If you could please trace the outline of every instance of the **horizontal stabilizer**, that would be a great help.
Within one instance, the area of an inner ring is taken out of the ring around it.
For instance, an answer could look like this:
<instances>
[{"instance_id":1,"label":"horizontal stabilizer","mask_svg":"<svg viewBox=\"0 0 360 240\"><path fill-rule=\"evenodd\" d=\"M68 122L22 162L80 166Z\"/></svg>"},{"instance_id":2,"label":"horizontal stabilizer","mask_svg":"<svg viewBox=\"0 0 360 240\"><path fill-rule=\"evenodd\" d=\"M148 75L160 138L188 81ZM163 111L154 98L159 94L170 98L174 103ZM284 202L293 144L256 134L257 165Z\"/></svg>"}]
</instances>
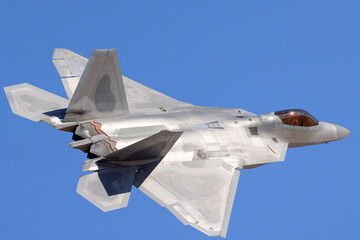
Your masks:
<instances>
[{"instance_id":1,"label":"horizontal stabilizer","mask_svg":"<svg viewBox=\"0 0 360 240\"><path fill-rule=\"evenodd\" d=\"M75 122L100 118L117 117L127 115L129 112L126 96L118 59L117 51L113 49L109 50L94 50L87 64L78 84L65 115L64 121L69 122Z\"/></svg>"},{"instance_id":2,"label":"horizontal stabilizer","mask_svg":"<svg viewBox=\"0 0 360 240\"><path fill-rule=\"evenodd\" d=\"M66 92L69 99L71 99L74 92L79 82L81 76L83 72L88 61L87 59L67 49L61 48L55 48L53 53L52 60L61 78Z\"/></svg>"},{"instance_id":3,"label":"horizontal stabilizer","mask_svg":"<svg viewBox=\"0 0 360 240\"><path fill-rule=\"evenodd\" d=\"M102 163L120 166L137 165L141 165L146 164L157 161L162 160L183 133L181 132L160 131L160 132L117 151L108 155L102 160L96 163Z\"/></svg>"},{"instance_id":4,"label":"horizontal stabilizer","mask_svg":"<svg viewBox=\"0 0 360 240\"><path fill-rule=\"evenodd\" d=\"M48 119L52 116L62 118L69 103L67 99L61 97L41 89L26 83L15 85L9 86L4 88L6 94L13 113L33 121L37 122Z\"/></svg>"},{"instance_id":5,"label":"horizontal stabilizer","mask_svg":"<svg viewBox=\"0 0 360 240\"><path fill-rule=\"evenodd\" d=\"M136 170L136 167L126 167L124 168L114 168L106 169L80 177L77 188L77 192L82 196L100 209L105 212L121 208L127 207Z\"/></svg>"}]
</instances>

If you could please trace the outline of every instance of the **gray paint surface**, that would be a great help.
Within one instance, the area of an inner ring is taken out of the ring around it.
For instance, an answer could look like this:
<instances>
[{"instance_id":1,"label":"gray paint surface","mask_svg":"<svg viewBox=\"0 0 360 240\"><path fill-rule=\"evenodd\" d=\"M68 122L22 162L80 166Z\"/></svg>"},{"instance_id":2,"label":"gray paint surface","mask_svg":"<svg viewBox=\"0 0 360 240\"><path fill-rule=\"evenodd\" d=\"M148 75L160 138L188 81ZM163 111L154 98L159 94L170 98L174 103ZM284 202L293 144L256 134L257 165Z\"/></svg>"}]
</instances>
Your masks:
<instances>
[{"instance_id":1,"label":"gray paint surface","mask_svg":"<svg viewBox=\"0 0 360 240\"><path fill-rule=\"evenodd\" d=\"M273 112L267 114L257 115L241 109L233 109L201 107L178 101L121 75L117 54L116 50L94 50L89 60L66 49L54 49L53 61L59 73L70 101L28 84L20 84L4 88L12 110L16 114L34 121L43 121L56 129L72 132L74 141L69 146L87 153L89 159L84 162L83 171L94 172L80 178L77 189L78 193L103 211L108 211L126 207L128 203L132 184L152 199L175 215L183 224L192 226L210 236L226 237L232 208L235 197L240 171L275 162L284 161L288 148L312 145L339 140L349 135L350 131L338 125L321 121L311 126L301 126L298 119L292 125ZM288 111L290 115L297 112Z\"/></svg>"}]
</instances>

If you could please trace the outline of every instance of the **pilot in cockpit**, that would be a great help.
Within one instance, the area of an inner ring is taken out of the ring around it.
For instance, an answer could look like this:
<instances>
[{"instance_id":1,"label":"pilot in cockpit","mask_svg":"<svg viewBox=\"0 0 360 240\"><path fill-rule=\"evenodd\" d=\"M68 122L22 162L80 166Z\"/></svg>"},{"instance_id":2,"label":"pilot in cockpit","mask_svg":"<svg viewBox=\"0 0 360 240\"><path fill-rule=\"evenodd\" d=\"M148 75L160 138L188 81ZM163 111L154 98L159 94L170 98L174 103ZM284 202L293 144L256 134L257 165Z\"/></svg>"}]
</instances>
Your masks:
<instances>
[{"instance_id":1,"label":"pilot in cockpit","mask_svg":"<svg viewBox=\"0 0 360 240\"><path fill-rule=\"evenodd\" d=\"M314 126L319 125L319 121L309 113L307 111L299 109L287 109L289 110L284 110L275 112L275 115L279 117L282 121L283 124L296 126L303 127L310 127Z\"/></svg>"}]
</instances>

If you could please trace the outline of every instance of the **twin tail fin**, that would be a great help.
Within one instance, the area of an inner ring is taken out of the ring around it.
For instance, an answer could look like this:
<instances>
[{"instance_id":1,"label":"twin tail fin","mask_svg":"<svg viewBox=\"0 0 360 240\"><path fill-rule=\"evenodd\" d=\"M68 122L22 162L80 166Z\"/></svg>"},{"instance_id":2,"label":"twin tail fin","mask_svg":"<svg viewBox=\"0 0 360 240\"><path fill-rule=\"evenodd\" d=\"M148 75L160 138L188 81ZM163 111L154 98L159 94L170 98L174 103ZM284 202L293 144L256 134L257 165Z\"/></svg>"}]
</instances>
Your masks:
<instances>
[{"instance_id":1,"label":"twin tail fin","mask_svg":"<svg viewBox=\"0 0 360 240\"><path fill-rule=\"evenodd\" d=\"M66 99L26 83L17 85L9 86L4 88L13 113L33 121L44 121L52 125L64 123L85 121L94 119L124 116L129 114L129 110L127 101L118 58L117 51L113 49L107 50L94 50L89 61L74 53L62 49L54 51L53 60L63 80L66 91L71 100ZM64 54L70 55L64 59ZM81 72L85 64L85 70ZM75 91L73 91L76 85Z\"/></svg>"}]
</instances>

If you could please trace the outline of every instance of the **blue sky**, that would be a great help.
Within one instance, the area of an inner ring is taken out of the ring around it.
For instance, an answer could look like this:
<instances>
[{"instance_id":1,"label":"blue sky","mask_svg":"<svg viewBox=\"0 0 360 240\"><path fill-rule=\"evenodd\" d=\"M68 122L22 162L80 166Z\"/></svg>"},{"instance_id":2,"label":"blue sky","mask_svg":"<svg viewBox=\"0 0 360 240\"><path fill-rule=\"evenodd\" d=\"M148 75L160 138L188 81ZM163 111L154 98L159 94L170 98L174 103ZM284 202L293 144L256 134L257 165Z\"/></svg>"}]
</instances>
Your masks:
<instances>
[{"instance_id":1,"label":"blue sky","mask_svg":"<svg viewBox=\"0 0 360 240\"><path fill-rule=\"evenodd\" d=\"M351 130L352 134L347 138L334 143L288 150L285 162L272 164L251 170L242 171L234 204L227 239L360 239L359 227L360 209L359 175L360 161L358 151L359 147L360 33L360 1L265 1L217 1L211 0L175 1L13 1L0 2L0 46L1 86L6 86L26 82L62 96L66 96L59 77L51 61L53 48L67 48L86 57L96 48L117 48L123 74L139 82L180 100L203 106L241 108L260 114L288 108L304 108L320 120L339 124ZM193 228L184 226L170 213L134 188L128 208L106 213L100 211L75 192L85 154L68 147L72 135L55 130L43 123L34 123L12 114L3 91L0 96L2 136L1 141L2 154L0 179L2 191L0 202L0 239L210 239Z\"/></svg>"}]
</instances>

